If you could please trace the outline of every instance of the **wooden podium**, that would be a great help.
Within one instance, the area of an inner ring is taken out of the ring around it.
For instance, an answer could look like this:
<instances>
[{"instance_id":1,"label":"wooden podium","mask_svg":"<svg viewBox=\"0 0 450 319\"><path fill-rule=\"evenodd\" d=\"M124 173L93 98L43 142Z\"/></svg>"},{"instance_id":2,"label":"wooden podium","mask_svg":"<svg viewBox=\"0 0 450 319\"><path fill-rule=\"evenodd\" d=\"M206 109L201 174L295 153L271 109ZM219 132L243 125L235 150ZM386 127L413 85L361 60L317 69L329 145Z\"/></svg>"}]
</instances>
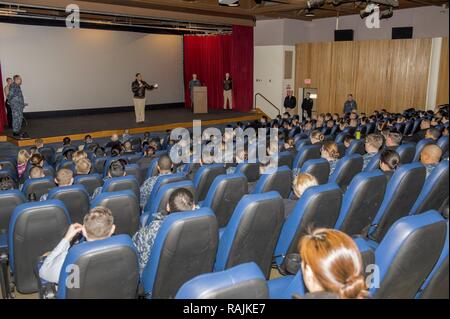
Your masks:
<instances>
[{"instance_id":1,"label":"wooden podium","mask_svg":"<svg viewBox=\"0 0 450 319\"><path fill-rule=\"evenodd\" d=\"M201 86L197 87L193 87L193 113L208 113L208 106L207 87L205 86Z\"/></svg>"}]
</instances>

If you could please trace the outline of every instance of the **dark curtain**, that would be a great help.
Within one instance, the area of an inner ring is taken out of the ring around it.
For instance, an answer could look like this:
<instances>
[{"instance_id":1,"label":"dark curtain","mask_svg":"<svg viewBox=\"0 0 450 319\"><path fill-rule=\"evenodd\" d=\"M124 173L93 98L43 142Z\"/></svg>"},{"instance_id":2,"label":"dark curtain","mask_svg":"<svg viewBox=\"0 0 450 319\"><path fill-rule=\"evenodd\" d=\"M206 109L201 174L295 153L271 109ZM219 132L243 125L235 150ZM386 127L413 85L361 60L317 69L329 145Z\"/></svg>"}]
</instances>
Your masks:
<instances>
[{"instance_id":1,"label":"dark curtain","mask_svg":"<svg viewBox=\"0 0 450 319\"><path fill-rule=\"evenodd\" d=\"M191 107L189 84L193 74L196 73L200 81L208 87L208 105L209 109L223 109L223 80L226 72L230 72L233 79L233 98L234 110L244 112L248 111L252 108L253 98L253 27L233 27L233 35L193 36L184 36L184 69L185 91L185 105L187 108Z\"/></svg>"},{"instance_id":2,"label":"dark curtain","mask_svg":"<svg viewBox=\"0 0 450 319\"><path fill-rule=\"evenodd\" d=\"M0 132L3 132L5 126L6 128L7 124L7 118L5 105L4 101L3 84L4 84L1 69L1 63L0 66Z\"/></svg>"}]
</instances>

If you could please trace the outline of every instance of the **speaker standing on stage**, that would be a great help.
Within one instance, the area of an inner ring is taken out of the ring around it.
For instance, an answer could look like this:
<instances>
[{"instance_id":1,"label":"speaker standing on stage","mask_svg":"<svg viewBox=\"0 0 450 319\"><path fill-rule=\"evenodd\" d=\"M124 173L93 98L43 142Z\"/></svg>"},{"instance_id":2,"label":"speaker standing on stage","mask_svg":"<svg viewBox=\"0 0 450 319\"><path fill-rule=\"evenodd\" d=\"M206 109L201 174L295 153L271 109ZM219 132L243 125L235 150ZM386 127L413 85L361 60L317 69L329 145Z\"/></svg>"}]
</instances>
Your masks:
<instances>
[{"instance_id":1,"label":"speaker standing on stage","mask_svg":"<svg viewBox=\"0 0 450 319\"><path fill-rule=\"evenodd\" d=\"M286 112L288 111L287 109L295 109L295 108L297 105L297 101L295 96L293 96L293 92L289 87L287 91L287 96L285 97L284 106L285 110L286 108Z\"/></svg>"},{"instance_id":2,"label":"speaker standing on stage","mask_svg":"<svg viewBox=\"0 0 450 319\"><path fill-rule=\"evenodd\" d=\"M135 109L136 123L141 123L145 122L145 115L146 99L145 95L147 90L152 90L157 88L157 84L153 85L147 84L143 79L142 74L138 73L135 80L132 84L132 91L134 95L134 105Z\"/></svg>"},{"instance_id":3,"label":"speaker standing on stage","mask_svg":"<svg viewBox=\"0 0 450 319\"><path fill-rule=\"evenodd\" d=\"M310 97L310 93L308 92L307 91L306 96L303 100L301 107L302 109L302 113L303 117L305 116L304 113L306 112L308 117L310 118L312 117L313 101Z\"/></svg>"},{"instance_id":4,"label":"speaker standing on stage","mask_svg":"<svg viewBox=\"0 0 450 319\"><path fill-rule=\"evenodd\" d=\"M8 101L9 90L10 86L13 82L13 79L11 78L7 78L6 81L6 85L4 88L5 107L7 112L7 116L8 126L10 128L12 128L12 111L10 105Z\"/></svg>"},{"instance_id":5,"label":"speaker standing on stage","mask_svg":"<svg viewBox=\"0 0 450 319\"><path fill-rule=\"evenodd\" d=\"M353 96L352 94L348 94L347 100L344 104L344 106L343 113L346 114L350 113L354 110L357 110L357 104L355 100L354 101Z\"/></svg>"},{"instance_id":6,"label":"speaker standing on stage","mask_svg":"<svg viewBox=\"0 0 450 319\"><path fill-rule=\"evenodd\" d=\"M9 88L8 101L11 108L12 116L13 136L21 138L29 138L28 134L24 132L25 133L19 134L22 127L23 117L23 111L25 107L24 99L21 88L22 80L21 75L15 75L12 83Z\"/></svg>"},{"instance_id":7,"label":"speaker standing on stage","mask_svg":"<svg viewBox=\"0 0 450 319\"><path fill-rule=\"evenodd\" d=\"M191 107L193 107L193 91L194 87L200 87L201 85L201 83L199 79L198 81L197 74L193 74L192 77L192 81L191 79L189 83L190 97L191 103Z\"/></svg>"},{"instance_id":8,"label":"speaker standing on stage","mask_svg":"<svg viewBox=\"0 0 450 319\"><path fill-rule=\"evenodd\" d=\"M223 86L224 104L224 109L227 109L227 102L229 102L229 107L231 111L233 108L232 89L232 80L230 74L231 73L226 73L225 78L223 82Z\"/></svg>"}]
</instances>

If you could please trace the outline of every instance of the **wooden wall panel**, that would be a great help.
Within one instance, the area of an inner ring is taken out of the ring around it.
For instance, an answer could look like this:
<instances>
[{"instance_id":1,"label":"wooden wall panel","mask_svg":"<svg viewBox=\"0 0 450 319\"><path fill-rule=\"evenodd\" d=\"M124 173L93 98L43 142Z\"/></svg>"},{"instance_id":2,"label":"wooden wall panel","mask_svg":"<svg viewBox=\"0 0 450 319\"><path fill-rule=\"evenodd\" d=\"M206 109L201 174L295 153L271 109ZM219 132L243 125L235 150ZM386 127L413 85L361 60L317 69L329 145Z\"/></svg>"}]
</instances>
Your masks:
<instances>
[{"instance_id":1,"label":"wooden wall panel","mask_svg":"<svg viewBox=\"0 0 450 319\"><path fill-rule=\"evenodd\" d=\"M425 108L429 65L431 50L431 39L413 39L409 40L383 40L319 43L309 43L297 45L296 61L296 82L297 92L300 87L318 88L318 98L315 109L318 113L325 112L334 112L341 113L348 93L352 93L357 101L360 112L370 113L377 109L386 108L393 112L399 112L409 107ZM303 81L308 78L313 82L309 85L305 85Z\"/></svg>"},{"instance_id":2,"label":"wooden wall panel","mask_svg":"<svg viewBox=\"0 0 450 319\"><path fill-rule=\"evenodd\" d=\"M437 99L436 101L437 105L445 104L449 104L449 46L448 37L443 38L441 51L438 82Z\"/></svg>"}]
</instances>

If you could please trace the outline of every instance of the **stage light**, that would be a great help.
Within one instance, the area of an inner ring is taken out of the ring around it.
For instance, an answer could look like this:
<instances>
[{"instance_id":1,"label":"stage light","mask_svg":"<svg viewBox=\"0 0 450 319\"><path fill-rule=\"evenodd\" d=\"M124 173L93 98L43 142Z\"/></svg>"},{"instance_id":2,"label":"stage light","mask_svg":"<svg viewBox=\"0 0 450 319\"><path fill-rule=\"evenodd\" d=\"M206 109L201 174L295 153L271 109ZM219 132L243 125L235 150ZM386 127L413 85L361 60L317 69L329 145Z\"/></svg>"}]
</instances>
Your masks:
<instances>
[{"instance_id":1,"label":"stage light","mask_svg":"<svg viewBox=\"0 0 450 319\"><path fill-rule=\"evenodd\" d=\"M239 0L218 0L219 5L224 6L232 7L236 7L240 5Z\"/></svg>"},{"instance_id":2,"label":"stage light","mask_svg":"<svg viewBox=\"0 0 450 319\"><path fill-rule=\"evenodd\" d=\"M308 0L307 3L308 8L318 8L324 5L325 4L325 0Z\"/></svg>"},{"instance_id":3,"label":"stage light","mask_svg":"<svg viewBox=\"0 0 450 319\"><path fill-rule=\"evenodd\" d=\"M393 15L393 8L391 7L387 8L389 9L380 12L379 20L383 19L387 19L392 17Z\"/></svg>"}]
</instances>

